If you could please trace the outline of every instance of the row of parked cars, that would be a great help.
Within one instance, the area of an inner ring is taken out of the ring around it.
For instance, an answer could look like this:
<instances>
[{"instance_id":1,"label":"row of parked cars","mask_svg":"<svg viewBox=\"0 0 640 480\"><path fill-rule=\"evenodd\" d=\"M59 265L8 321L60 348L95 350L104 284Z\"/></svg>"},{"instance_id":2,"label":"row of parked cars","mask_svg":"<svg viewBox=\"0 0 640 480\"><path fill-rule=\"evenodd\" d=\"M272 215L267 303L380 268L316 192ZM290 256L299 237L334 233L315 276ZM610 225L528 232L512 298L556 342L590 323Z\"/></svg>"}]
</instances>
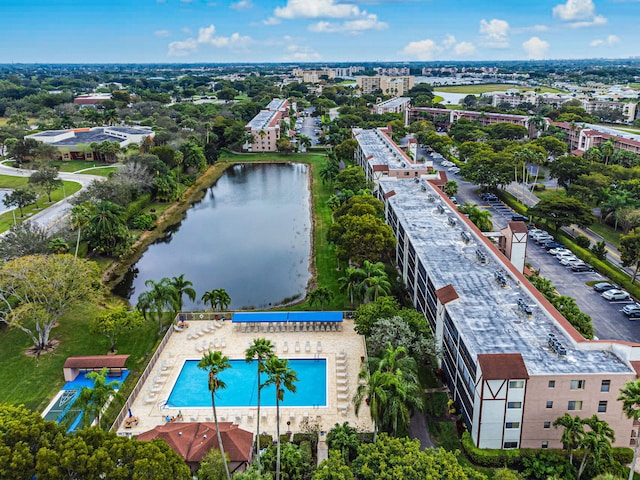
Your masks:
<instances>
[{"instance_id":1,"label":"row of parked cars","mask_svg":"<svg viewBox=\"0 0 640 480\"><path fill-rule=\"evenodd\" d=\"M544 230L533 229L529 231L529 235L537 244L546 249L549 254L555 256L561 265L568 267L574 272L589 272L594 270L592 266L586 263L574 255L570 250L565 248L563 244L554 240L554 237Z\"/></svg>"},{"instance_id":2,"label":"row of parked cars","mask_svg":"<svg viewBox=\"0 0 640 480\"><path fill-rule=\"evenodd\" d=\"M629 293L621 289L617 285L606 282L600 282L593 286L594 291L601 293L602 297L609 301L622 301L631 299ZM632 303L624 306L621 311L630 319L640 319L640 304L636 303Z\"/></svg>"},{"instance_id":3,"label":"row of parked cars","mask_svg":"<svg viewBox=\"0 0 640 480\"><path fill-rule=\"evenodd\" d=\"M445 160L440 163L444 167L448 167L446 171L453 173L458 173L460 172L460 168L455 165L454 163L450 161Z\"/></svg>"}]
</instances>

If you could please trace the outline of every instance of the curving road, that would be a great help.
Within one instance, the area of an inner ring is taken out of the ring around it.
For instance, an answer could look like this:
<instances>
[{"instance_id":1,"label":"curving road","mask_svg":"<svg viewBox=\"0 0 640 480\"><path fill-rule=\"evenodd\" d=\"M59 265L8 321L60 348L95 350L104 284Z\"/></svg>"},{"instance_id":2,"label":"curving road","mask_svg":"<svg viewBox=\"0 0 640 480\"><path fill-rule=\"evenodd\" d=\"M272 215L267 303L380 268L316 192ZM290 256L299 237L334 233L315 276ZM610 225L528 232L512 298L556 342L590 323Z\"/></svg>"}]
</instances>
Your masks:
<instances>
[{"instance_id":1,"label":"curving road","mask_svg":"<svg viewBox=\"0 0 640 480\"><path fill-rule=\"evenodd\" d=\"M59 179L75 182L81 184L81 189L72 195L49 206L43 210L29 217L29 221L36 223L46 229L54 228L57 224L67 216L72 206L68 200L77 194L90 184L93 180L104 181L106 177L86 174L59 172ZM31 170L10 167L0 163L0 174L5 175L19 177L28 177L34 172Z\"/></svg>"}]
</instances>

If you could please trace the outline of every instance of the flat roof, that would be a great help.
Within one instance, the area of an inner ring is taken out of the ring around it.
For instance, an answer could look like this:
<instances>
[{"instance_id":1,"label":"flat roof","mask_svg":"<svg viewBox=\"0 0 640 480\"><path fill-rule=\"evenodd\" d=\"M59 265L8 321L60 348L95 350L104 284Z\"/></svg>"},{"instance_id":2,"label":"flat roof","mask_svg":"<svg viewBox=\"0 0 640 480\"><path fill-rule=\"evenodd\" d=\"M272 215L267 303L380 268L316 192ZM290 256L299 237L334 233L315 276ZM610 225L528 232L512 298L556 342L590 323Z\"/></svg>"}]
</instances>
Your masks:
<instances>
[{"instance_id":1,"label":"flat roof","mask_svg":"<svg viewBox=\"0 0 640 480\"><path fill-rule=\"evenodd\" d=\"M454 205L444 199L441 192L428 182L382 178L379 183L382 193L395 192L387 200L406 232L419 260L426 270L436 290L451 284L460 297L446 304L446 310L474 360L479 354L521 353L529 374L634 373L630 367L611 351L611 343L576 342L543 302L547 302L522 275L516 275L513 268L506 265L507 259L458 212ZM566 347L567 355L557 355L548 345L548 336L551 332ZM530 318L518 308L520 298L534 310ZM499 271L506 280L506 287L501 287L494 276ZM477 249L486 255L486 263L481 263L476 256ZM465 242L461 234L464 230L470 240Z\"/></svg>"},{"instance_id":2,"label":"flat roof","mask_svg":"<svg viewBox=\"0 0 640 480\"><path fill-rule=\"evenodd\" d=\"M276 111L283 107L283 106L287 99L273 98L266 107L266 109L272 111Z\"/></svg>"},{"instance_id":3,"label":"flat roof","mask_svg":"<svg viewBox=\"0 0 640 480\"><path fill-rule=\"evenodd\" d=\"M33 138L44 137L53 137L71 132L72 136L50 143L50 145L57 146L74 146L80 144L100 143L104 141L109 141L121 143L127 139L111 134L110 131L120 133L129 137L131 135L148 135L153 133L151 127L141 127L119 126L117 127L96 127L89 129L76 129L43 131L28 136Z\"/></svg>"},{"instance_id":4,"label":"flat roof","mask_svg":"<svg viewBox=\"0 0 640 480\"><path fill-rule=\"evenodd\" d=\"M32 137L52 137L60 135L68 132L71 130L49 130L51 131L46 131L40 132L30 135Z\"/></svg>"},{"instance_id":5,"label":"flat roof","mask_svg":"<svg viewBox=\"0 0 640 480\"><path fill-rule=\"evenodd\" d=\"M376 104L376 107L395 107L401 105L410 101L410 97L396 97L382 102L378 104Z\"/></svg>"},{"instance_id":6,"label":"flat roof","mask_svg":"<svg viewBox=\"0 0 640 480\"><path fill-rule=\"evenodd\" d=\"M262 110L246 125L253 130L257 130L266 129L270 127L270 124L273 118L278 114L277 110L273 111L269 110ZM274 128L273 125L271 128Z\"/></svg>"},{"instance_id":7,"label":"flat roof","mask_svg":"<svg viewBox=\"0 0 640 480\"><path fill-rule=\"evenodd\" d=\"M412 163L409 157L385 134L379 129L369 129L353 128L352 130L354 137L358 142L363 152L364 156L371 165L377 165L388 166L390 170L415 170L424 171L427 167L423 164Z\"/></svg>"}]
</instances>

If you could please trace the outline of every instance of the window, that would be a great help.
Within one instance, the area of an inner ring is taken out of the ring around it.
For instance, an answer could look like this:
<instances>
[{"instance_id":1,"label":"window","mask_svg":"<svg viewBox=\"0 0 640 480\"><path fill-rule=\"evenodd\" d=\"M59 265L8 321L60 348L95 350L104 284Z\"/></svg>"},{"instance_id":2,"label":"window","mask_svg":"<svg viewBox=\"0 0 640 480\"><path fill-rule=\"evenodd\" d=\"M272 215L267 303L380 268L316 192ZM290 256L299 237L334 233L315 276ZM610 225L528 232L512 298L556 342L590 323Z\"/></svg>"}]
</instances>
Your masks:
<instances>
[{"instance_id":1,"label":"window","mask_svg":"<svg viewBox=\"0 0 640 480\"><path fill-rule=\"evenodd\" d=\"M506 422L505 427L508 429L515 429L520 428L520 422Z\"/></svg>"},{"instance_id":2,"label":"window","mask_svg":"<svg viewBox=\"0 0 640 480\"><path fill-rule=\"evenodd\" d=\"M524 388L524 381L522 380L511 380L513 381L509 381L509 388L519 389Z\"/></svg>"},{"instance_id":3,"label":"window","mask_svg":"<svg viewBox=\"0 0 640 480\"><path fill-rule=\"evenodd\" d=\"M581 410L582 408L582 401L569 401L568 404L568 410L572 411L573 410Z\"/></svg>"},{"instance_id":4,"label":"window","mask_svg":"<svg viewBox=\"0 0 640 480\"><path fill-rule=\"evenodd\" d=\"M518 409L522 408L522 402L508 402L507 407L508 408L514 409Z\"/></svg>"},{"instance_id":5,"label":"window","mask_svg":"<svg viewBox=\"0 0 640 480\"><path fill-rule=\"evenodd\" d=\"M611 381L609 380L602 380L601 385L601 392L608 392L610 391L610 387Z\"/></svg>"},{"instance_id":6,"label":"window","mask_svg":"<svg viewBox=\"0 0 640 480\"><path fill-rule=\"evenodd\" d=\"M555 380L550 380L548 383L548 388L555 388Z\"/></svg>"},{"instance_id":7,"label":"window","mask_svg":"<svg viewBox=\"0 0 640 480\"><path fill-rule=\"evenodd\" d=\"M548 448L548 441L542 441L541 444L541 448L544 449Z\"/></svg>"},{"instance_id":8,"label":"window","mask_svg":"<svg viewBox=\"0 0 640 480\"><path fill-rule=\"evenodd\" d=\"M551 426L551 422L549 421L545 421L544 423L544 427L545 429L549 429Z\"/></svg>"},{"instance_id":9,"label":"window","mask_svg":"<svg viewBox=\"0 0 640 480\"><path fill-rule=\"evenodd\" d=\"M553 408L553 401L547 401L546 404L546 408L548 409Z\"/></svg>"},{"instance_id":10,"label":"window","mask_svg":"<svg viewBox=\"0 0 640 480\"><path fill-rule=\"evenodd\" d=\"M504 442L503 447L505 449L513 448L517 448L518 446L518 442L516 441L514 442Z\"/></svg>"},{"instance_id":11,"label":"window","mask_svg":"<svg viewBox=\"0 0 640 480\"><path fill-rule=\"evenodd\" d=\"M607 401L599 401L598 408L598 412L601 413L605 413L607 410Z\"/></svg>"},{"instance_id":12,"label":"window","mask_svg":"<svg viewBox=\"0 0 640 480\"><path fill-rule=\"evenodd\" d=\"M583 390L585 387L585 380L571 380L570 387L571 390Z\"/></svg>"}]
</instances>

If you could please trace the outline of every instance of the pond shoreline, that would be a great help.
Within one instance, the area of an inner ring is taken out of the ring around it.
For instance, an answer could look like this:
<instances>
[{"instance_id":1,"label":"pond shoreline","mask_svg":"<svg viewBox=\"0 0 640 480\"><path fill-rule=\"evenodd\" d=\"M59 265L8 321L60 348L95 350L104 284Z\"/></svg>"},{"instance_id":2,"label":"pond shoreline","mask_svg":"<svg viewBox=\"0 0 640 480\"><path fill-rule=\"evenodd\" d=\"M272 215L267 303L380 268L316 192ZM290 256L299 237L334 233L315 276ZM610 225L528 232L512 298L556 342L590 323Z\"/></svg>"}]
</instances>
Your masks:
<instances>
[{"instance_id":1,"label":"pond shoreline","mask_svg":"<svg viewBox=\"0 0 640 480\"><path fill-rule=\"evenodd\" d=\"M248 162L237 161L226 163L221 162L212 166L190 187L183 193L182 197L166 210L157 221L156 226L153 230L143 232L131 248L131 253L113 262L103 273L102 281L109 290L113 290L124 278L130 267L140 260L143 255L152 244L163 236L170 227L182 221L186 216L187 211L196 203L203 199L208 189L217 183L227 169L244 164L302 164L306 166L307 188L309 199L309 207L308 211L310 228L309 249L307 268L309 275L306 285L304 294L293 301L285 303L289 306L304 302L307 294L316 283L315 246L315 223L313 186L312 165L306 162L283 160L268 160L270 161ZM285 304L278 304L275 308L285 306Z\"/></svg>"}]
</instances>

